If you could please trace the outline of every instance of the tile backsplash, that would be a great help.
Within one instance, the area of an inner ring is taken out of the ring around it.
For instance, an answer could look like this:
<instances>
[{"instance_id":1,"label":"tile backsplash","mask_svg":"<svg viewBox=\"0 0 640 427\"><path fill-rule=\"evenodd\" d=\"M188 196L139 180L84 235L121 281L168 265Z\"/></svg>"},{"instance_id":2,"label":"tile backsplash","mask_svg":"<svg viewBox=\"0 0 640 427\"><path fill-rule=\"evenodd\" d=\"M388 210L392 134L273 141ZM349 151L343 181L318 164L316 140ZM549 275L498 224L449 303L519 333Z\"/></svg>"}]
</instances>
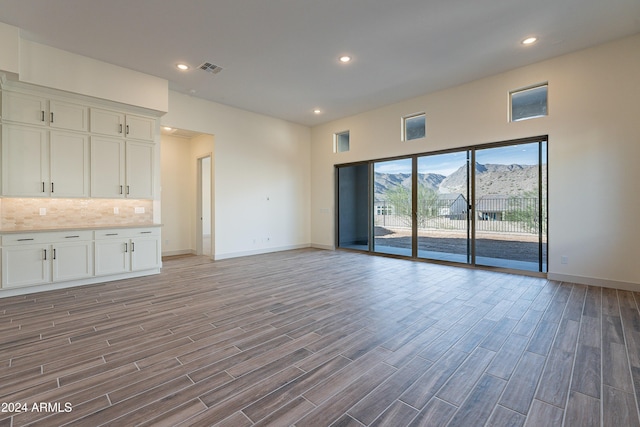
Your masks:
<instances>
[{"instance_id":1,"label":"tile backsplash","mask_svg":"<svg viewBox=\"0 0 640 427\"><path fill-rule=\"evenodd\" d=\"M153 200L112 199L70 199L48 198L0 198L0 231L65 228L80 227L146 225L153 224Z\"/></svg>"}]
</instances>

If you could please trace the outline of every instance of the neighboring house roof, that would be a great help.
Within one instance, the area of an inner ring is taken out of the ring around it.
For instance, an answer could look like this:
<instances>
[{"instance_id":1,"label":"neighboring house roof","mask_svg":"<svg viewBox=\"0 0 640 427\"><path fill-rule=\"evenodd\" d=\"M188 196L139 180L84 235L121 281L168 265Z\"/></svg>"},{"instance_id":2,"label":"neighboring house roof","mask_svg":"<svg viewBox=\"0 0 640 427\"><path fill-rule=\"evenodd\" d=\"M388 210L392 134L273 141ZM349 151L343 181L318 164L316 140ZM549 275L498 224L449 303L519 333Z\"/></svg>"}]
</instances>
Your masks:
<instances>
[{"instance_id":1,"label":"neighboring house roof","mask_svg":"<svg viewBox=\"0 0 640 427\"><path fill-rule=\"evenodd\" d=\"M440 193L442 194L438 194L438 199L441 200L447 200L454 201L458 199L459 198L466 200L466 198L460 193Z\"/></svg>"},{"instance_id":2,"label":"neighboring house roof","mask_svg":"<svg viewBox=\"0 0 640 427\"><path fill-rule=\"evenodd\" d=\"M476 210L480 212L501 212L509 210L509 201L510 197L505 195L488 195L480 197L476 204Z\"/></svg>"}]
</instances>

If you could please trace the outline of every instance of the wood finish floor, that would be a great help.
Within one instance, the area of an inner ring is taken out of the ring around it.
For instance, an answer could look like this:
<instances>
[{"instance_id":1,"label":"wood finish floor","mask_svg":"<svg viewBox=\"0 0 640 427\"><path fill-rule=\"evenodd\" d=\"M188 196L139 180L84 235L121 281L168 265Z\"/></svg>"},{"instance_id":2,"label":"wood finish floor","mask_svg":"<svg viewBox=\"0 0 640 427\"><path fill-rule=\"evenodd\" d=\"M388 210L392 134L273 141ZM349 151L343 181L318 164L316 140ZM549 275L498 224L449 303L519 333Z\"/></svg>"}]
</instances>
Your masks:
<instances>
[{"instance_id":1,"label":"wood finish floor","mask_svg":"<svg viewBox=\"0 0 640 427\"><path fill-rule=\"evenodd\" d=\"M0 299L0 402L6 406L19 402L29 405L18 413L0 412L0 427L30 425L125 426L142 425L175 426L364 426L639 426L638 399L640 392L640 294L511 275L343 252L307 249L213 262L199 256L166 260L161 275L17 297Z\"/></svg>"}]
</instances>

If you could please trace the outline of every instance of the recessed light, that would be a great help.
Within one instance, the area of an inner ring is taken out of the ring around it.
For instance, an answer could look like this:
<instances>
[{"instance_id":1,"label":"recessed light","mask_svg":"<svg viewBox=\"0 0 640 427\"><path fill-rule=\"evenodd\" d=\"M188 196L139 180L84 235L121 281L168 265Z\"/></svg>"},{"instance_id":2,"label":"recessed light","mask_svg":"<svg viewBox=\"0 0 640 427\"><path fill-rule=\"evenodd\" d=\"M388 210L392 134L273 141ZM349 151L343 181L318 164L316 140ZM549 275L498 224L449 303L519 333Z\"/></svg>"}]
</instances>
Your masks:
<instances>
[{"instance_id":1,"label":"recessed light","mask_svg":"<svg viewBox=\"0 0 640 427\"><path fill-rule=\"evenodd\" d=\"M339 57L339 61L343 63L347 63L351 61L352 59L352 57L347 55L344 55Z\"/></svg>"},{"instance_id":2,"label":"recessed light","mask_svg":"<svg viewBox=\"0 0 640 427\"><path fill-rule=\"evenodd\" d=\"M163 130L167 131L168 132L173 130L173 128L166 126L162 128L164 129Z\"/></svg>"},{"instance_id":3,"label":"recessed light","mask_svg":"<svg viewBox=\"0 0 640 427\"><path fill-rule=\"evenodd\" d=\"M524 45L529 45L533 44L538 41L537 37L529 37L525 39L521 42Z\"/></svg>"},{"instance_id":4,"label":"recessed light","mask_svg":"<svg viewBox=\"0 0 640 427\"><path fill-rule=\"evenodd\" d=\"M189 69L190 68L187 64L181 63L179 63L175 66L180 70L185 71Z\"/></svg>"},{"instance_id":5,"label":"recessed light","mask_svg":"<svg viewBox=\"0 0 640 427\"><path fill-rule=\"evenodd\" d=\"M321 112L321 110L317 108L313 110L313 113L316 114L320 114Z\"/></svg>"}]
</instances>

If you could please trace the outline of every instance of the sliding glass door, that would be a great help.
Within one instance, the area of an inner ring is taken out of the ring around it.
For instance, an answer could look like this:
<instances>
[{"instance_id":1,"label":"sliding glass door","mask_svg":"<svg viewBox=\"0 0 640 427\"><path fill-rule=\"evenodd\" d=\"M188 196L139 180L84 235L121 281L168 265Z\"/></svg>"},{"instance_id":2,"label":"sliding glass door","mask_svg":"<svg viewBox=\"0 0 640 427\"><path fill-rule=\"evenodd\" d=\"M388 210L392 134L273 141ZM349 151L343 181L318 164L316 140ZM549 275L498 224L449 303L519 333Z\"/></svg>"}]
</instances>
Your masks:
<instances>
[{"instance_id":1,"label":"sliding glass door","mask_svg":"<svg viewBox=\"0 0 640 427\"><path fill-rule=\"evenodd\" d=\"M412 199L413 187L412 158L373 163L374 187L373 207L373 219L374 252L407 256L412 256L412 246L413 212Z\"/></svg>"},{"instance_id":2,"label":"sliding glass door","mask_svg":"<svg viewBox=\"0 0 640 427\"><path fill-rule=\"evenodd\" d=\"M337 168L336 178L337 184L337 237L338 247L362 250L369 250L369 190L369 168L368 163Z\"/></svg>"},{"instance_id":3,"label":"sliding glass door","mask_svg":"<svg viewBox=\"0 0 640 427\"><path fill-rule=\"evenodd\" d=\"M417 208L417 221L418 257L437 260L470 263L470 218L468 214L469 200L469 151L455 152L418 157L417 161L418 175Z\"/></svg>"},{"instance_id":4,"label":"sliding glass door","mask_svg":"<svg viewBox=\"0 0 640 427\"><path fill-rule=\"evenodd\" d=\"M475 150L474 192L475 196L475 223L474 244L475 264L485 266L502 267L514 269L546 272L546 142L541 141Z\"/></svg>"},{"instance_id":5,"label":"sliding glass door","mask_svg":"<svg viewBox=\"0 0 640 427\"><path fill-rule=\"evenodd\" d=\"M373 161L362 164L337 167L338 247L409 257L492 267L543 272L547 272L547 173L547 146L546 137L513 142L480 146L431 154L415 155L400 159Z\"/></svg>"}]
</instances>

